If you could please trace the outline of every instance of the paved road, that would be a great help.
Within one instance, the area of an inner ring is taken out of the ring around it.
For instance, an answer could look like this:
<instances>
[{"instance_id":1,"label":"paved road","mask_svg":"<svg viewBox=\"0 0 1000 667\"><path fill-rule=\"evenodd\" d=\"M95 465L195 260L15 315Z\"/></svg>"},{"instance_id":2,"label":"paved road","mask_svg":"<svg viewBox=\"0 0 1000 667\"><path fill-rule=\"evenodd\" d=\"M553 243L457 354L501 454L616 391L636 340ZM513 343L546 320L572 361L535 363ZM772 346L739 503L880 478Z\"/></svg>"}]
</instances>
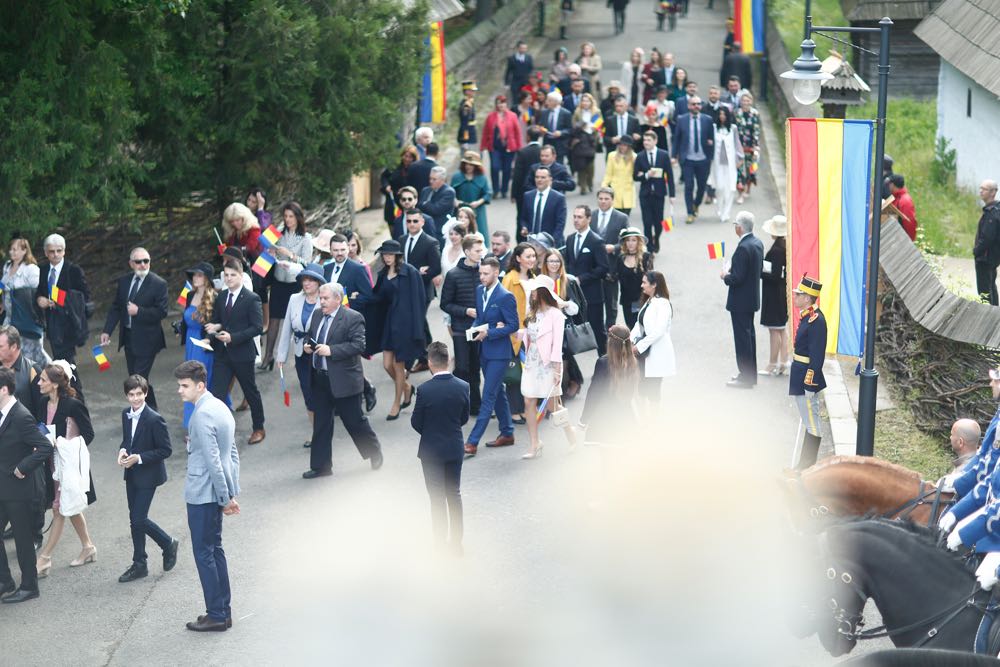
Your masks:
<instances>
[{"instance_id":1,"label":"paved road","mask_svg":"<svg viewBox=\"0 0 1000 667\"><path fill-rule=\"evenodd\" d=\"M680 225L665 238L658 268L666 273L675 308L674 335L679 371L664 387L660 420L640 427L622 420L622 447L569 452L561 433L545 426L546 457L521 462L522 446L484 451L463 468L467 534L465 560L439 559L431 549L425 494L408 419L386 422L390 388L378 358L365 366L381 397L372 419L386 452L385 467L374 473L360 460L338 423L333 478L304 482L308 425L296 387L291 408L282 406L276 372L258 375L267 411L267 441L255 447L242 446L242 515L225 521L225 540L233 581L235 627L223 635L197 636L182 627L204 609L186 532L182 492L184 469L179 403L171 403L170 369L182 358L178 347L160 355L153 377L173 430L177 454L167 461L171 480L158 494L150 516L183 542L177 569L165 576L154 556L149 579L123 586L115 581L130 561L130 544L123 486L114 458L119 442L123 356L114 354L112 371L100 375L85 361L82 369L98 436L91 448L99 502L86 512L99 553L97 563L75 570L66 566L79 549L71 530L64 535L39 601L0 609L0 635L6 664L295 664L309 661L356 665L491 665L828 664L815 639L791 640L782 622L782 599L797 589L787 576L797 553L784 541L774 474L787 463L797 422L782 381L766 379L753 391L729 390L723 385L736 368L718 263L707 260L706 242L723 240L735 245L733 230L709 213L693 226ZM614 78L633 44L673 51L697 81L712 81L719 64L725 12L695 5L676 33L655 33L649 16L632 3L626 34L615 40L605 2L580 2L570 44L593 39L605 61L604 82ZM777 194L766 179L745 207L761 221L777 211ZM491 226L513 230L513 205L498 201L489 208ZM447 338L436 305L430 314L435 338ZM248 415L237 416L239 437L249 435ZM595 359L592 352L579 361L589 377ZM759 332L758 347L766 355L766 332ZM594 201L573 194L571 204Z\"/></svg>"}]
</instances>

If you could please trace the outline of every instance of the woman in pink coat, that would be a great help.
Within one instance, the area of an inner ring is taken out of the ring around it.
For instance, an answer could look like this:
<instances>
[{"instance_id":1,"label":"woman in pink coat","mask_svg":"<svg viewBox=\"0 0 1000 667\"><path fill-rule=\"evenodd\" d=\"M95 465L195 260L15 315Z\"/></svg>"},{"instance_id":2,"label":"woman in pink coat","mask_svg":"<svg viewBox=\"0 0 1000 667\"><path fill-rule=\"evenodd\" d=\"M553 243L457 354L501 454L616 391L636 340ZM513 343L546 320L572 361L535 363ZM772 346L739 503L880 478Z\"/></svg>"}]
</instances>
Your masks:
<instances>
[{"instance_id":1,"label":"woman in pink coat","mask_svg":"<svg viewBox=\"0 0 1000 667\"><path fill-rule=\"evenodd\" d=\"M523 328L518 331L518 337L525 343L525 362L521 379L521 392L525 401L525 415L531 443L529 451L522 458L533 459L541 455L542 446L538 438L538 421L536 414L538 401L551 396L553 404L561 394L562 365L565 318L560 307L560 300L556 294L554 281L547 276L541 275L532 280L528 311Z\"/></svg>"},{"instance_id":2,"label":"woman in pink coat","mask_svg":"<svg viewBox=\"0 0 1000 667\"><path fill-rule=\"evenodd\" d=\"M498 199L506 199L508 192L513 161L518 150L523 146L521 126L517 114L510 110L507 98L503 95L498 95L495 99L495 110L488 115L482 130L481 150L489 152L493 192Z\"/></svg>"}]
</instances>

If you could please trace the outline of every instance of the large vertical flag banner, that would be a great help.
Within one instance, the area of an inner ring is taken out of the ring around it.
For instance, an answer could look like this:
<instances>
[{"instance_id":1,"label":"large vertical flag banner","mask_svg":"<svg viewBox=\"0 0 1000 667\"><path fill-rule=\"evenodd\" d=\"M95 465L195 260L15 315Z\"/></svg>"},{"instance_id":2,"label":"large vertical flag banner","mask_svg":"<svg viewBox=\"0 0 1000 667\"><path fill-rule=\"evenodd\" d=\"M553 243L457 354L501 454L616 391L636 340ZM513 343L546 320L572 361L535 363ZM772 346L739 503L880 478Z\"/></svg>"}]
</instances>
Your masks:
<instances>
[{"instance_id":1,"label":"large vertical flag banner","mask_svg":"<svg viewBox=\"0 0 1000 667\"><path fill-rule=\"evenodd\" d=\"M734 0L734 37L741 45L741 52L747 54L764 52L765 48L764 40L765 34L764 22L765 18L764 0Z\"/></svg>"},{"instance_id":2,"label":"large vertical flag banner","mask_svg":"<svg viewBox=\"0 0 1000 667\"><path fill-rule=\"evenodd\" d=\"M430 24L430 34L425 43L428 47L430 55L428 66L423 78L421 91L419 119L421 123L444 123L446 116L446 79L445 46L442 22L435 22Z\"/></svg>"},{"instance_id":3,"label":"large vertical flag banner","mask_svg":"<svg viewBox=\"0 0 1000 667\"><path fill-rule=\"evenodd\" d=\"M865 321L865 291L872 190L871 173L873 121L791 118L787 122L786 141L788 171L787 192L790 227L787 249L788 284L791 289L805 273L824 284L819 302L828 323L827 354L861 356Z\"/></svg>"}]
</instances>

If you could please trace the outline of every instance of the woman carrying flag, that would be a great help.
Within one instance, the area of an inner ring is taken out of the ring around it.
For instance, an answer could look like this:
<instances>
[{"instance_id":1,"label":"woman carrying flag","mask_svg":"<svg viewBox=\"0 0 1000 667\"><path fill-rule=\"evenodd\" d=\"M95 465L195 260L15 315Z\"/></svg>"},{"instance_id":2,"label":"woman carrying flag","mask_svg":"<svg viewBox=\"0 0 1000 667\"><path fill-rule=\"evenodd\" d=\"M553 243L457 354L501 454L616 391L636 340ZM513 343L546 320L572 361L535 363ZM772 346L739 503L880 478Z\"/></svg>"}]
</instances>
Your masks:
<instances>
[{"instance_id":1,"label":"woman carrying flag","mask_svg":"<svg viewBox=\"0 0 1000 667\"><path fill-rule=\"evenodd\" d=\"M593 191L594 162L596 154L602 148L603 124L603 117L593 96L589 93L583 93L579 105L575 110L572 119L573 127L570 145L570 167L575 176L580 188L580 194L586 194Z\"/></svg>"}]
</instances>

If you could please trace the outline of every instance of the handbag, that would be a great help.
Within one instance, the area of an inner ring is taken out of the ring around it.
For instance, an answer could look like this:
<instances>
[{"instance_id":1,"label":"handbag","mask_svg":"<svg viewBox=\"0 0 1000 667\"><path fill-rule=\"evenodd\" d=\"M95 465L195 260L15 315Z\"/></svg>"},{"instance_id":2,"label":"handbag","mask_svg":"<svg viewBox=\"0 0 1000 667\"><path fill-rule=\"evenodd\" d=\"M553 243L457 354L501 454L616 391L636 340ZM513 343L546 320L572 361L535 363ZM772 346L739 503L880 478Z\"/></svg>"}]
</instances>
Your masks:
<instances>
[{"instance_id":1,"label":"handbag","mask_svg":"<svg viewBox=\"0 0 1000 667\"><path fill-rule=\"evenodd\" d=\"M564 332L564 343L568 352L573 355L581 354L589 351L598 349L595 335L589 322L575 323L571 321L567 321Z\"/></svg>"},{"instance_id":2,"label":"handbag","mask_svg":"<svg viewBox=\"0 0 1000 667\"><path fill-rule=\"evenodd\" d=\"M523 344L517 357L511 359L503 378L503 383L507 385L513 385L520 386L523 369L524 359L525 361Z\"/></svg>"}]
</instances>

